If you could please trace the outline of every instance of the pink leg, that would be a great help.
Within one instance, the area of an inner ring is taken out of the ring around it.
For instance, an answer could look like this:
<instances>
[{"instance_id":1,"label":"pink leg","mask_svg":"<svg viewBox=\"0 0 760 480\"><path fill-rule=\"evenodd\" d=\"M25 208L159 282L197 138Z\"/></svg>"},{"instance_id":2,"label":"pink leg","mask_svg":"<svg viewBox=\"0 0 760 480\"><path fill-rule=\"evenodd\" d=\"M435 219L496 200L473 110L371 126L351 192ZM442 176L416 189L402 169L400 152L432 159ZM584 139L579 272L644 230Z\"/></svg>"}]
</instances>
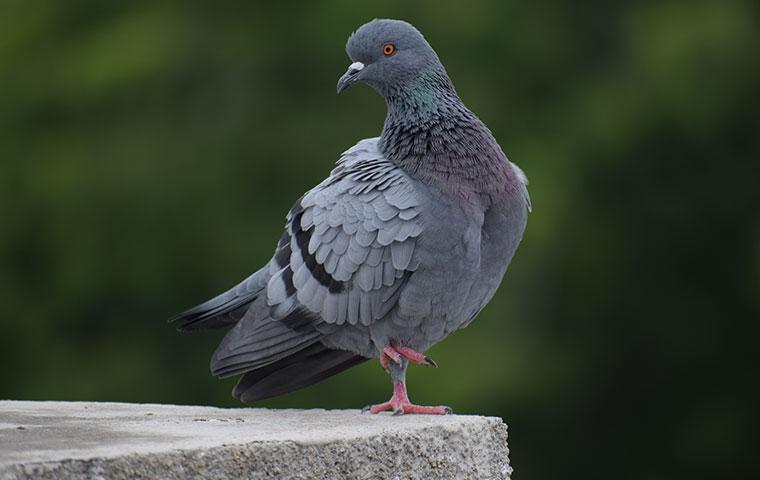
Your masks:
<instances>
[{"instance_id":1,"label":"pink leg","mask_svg":"<svg viewBox=\"0 0 760 480\"><path fill-rule=\"evenodd\" d=\"M387 371L390 363L390 360L388 356L384 353L380 355L379 361L383 369Z\"/></svg>"},{"instance_id":2,"label":"pink leg","mask_svg":"<svg viewBox=\"0 0 760 480\"><path fill-rule=\"evenodd\" d=\"M380 358L381 365L386 369L391 361L399 365L401 364L401 353L394 348L389 345L384 348L382 354Z\"/></svg>"},{"instance_id":3,"label":"pink leg","mask_svg":"<svg viewBox=\"0 0 760 480\"><path fill-rule=\"evenodd\" d=\"M393 395L389 401L380 404L368 406L363 409L363 412L368 411L374 414L384 411L392 411L394 415L409 414L434 414L443 415L452 413L452 409L447 406L423 406L412 404L409 400L407 393L406 387L404 382L398 382L394 384L394 391Z\"/></svg>"}]
</instances>

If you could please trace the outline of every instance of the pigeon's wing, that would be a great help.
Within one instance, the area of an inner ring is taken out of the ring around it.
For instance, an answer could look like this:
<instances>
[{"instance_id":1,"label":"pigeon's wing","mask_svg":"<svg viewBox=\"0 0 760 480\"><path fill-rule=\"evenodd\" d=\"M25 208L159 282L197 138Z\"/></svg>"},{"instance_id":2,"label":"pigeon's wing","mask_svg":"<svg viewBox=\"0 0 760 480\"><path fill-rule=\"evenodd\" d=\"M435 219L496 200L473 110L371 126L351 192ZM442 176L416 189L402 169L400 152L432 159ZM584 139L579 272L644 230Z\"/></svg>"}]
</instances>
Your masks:
<instances>
[{"instance_id":1,"label":"pigeon's wing","mask_svg":"<svg viewBox=\"0 0 760 480\"><path fill-rule=\"evenodd\" d=\"M369 325L393 309L404 286L417 266L414 253L417 239L423 230L419 217L422 195L416 182L384 157L377 148L375 138L363 141L344 153L330 177L302 197L289 213L286 229L276 252L275 261L279 269L269 281L266 290L272 318L281 320L296 330L300 325L324 322L334 324Z\"/></svg>"}]
</instances>

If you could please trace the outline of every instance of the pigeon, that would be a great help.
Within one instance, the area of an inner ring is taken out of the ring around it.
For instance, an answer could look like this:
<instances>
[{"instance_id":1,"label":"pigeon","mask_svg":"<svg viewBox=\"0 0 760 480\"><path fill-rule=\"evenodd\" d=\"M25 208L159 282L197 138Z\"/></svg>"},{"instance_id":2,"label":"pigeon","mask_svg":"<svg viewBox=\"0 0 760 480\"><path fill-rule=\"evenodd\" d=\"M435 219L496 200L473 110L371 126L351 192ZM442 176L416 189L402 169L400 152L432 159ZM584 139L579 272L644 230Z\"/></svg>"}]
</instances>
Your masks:
<instances>
[{"instance_id":1,"label":"pigeon","mask_svg":"<svg viewBox=\"0 0 760 480\"><path fill-rule=\"evenodd\" d=\"M225 327L229 330L211 358L211 373L220 378L241 375L232 395L245 402L269 398L309 386L370 359L377 359L390 376L394 387L391 400L364 408L371 413L390 411L394 414L452 414L449 406L424 406L411 403L404 378L409 363L438 367L424 352L453 332L468 325L493 297L523 236L531 206L525 173L509 161L485 124L463 104L437 54L415 26L400 20L376 19L361 26L349 38L345 49L352 63L337 82L338 94L356 83L368 84L386 100L387 114L380 137L361 140L342 154L327 178L296 201L286 216L286 224L271 261L233 288L173 318L181 332Z\"/></svg>"}]
</instances>

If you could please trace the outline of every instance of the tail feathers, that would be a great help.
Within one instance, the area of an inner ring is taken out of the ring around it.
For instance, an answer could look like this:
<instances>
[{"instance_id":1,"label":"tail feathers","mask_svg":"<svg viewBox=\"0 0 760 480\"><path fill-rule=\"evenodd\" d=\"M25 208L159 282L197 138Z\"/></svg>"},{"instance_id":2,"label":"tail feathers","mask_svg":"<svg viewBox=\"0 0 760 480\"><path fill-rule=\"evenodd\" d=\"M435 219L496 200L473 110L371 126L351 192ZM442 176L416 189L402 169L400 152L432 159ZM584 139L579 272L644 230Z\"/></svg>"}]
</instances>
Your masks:
<instances>
[{"instance_id":1,"label":"tail feathers","mask_svg":"<svg viewBox=\"0 0 760 480\"><path fill-rule=\"evenodd\" d=\"M181 331L191 331L224 327L234 324L242 318L250 305L262 292L266 287L269 276L269 267L265 266L232 289L213 298L170 319L170 322L179 322L177 329Z\"/></svg>"},{"instance_id":2,"label":"tail feathers","mask_svg":"<svg viewBox=\"0 0 760 480\"><path fill-rule=\"evenodd\" d=\"M212 374L221 378L237 375L271 364L296 353L317 342L321 334L312 328L297 331L289 328L281 322L258 316L255 308L227 333L214 354L211 361Z\"/></svg>"},{"instance_id":3,"label":"tail feathers","mask_svg":"<svg viewBox=\"0 0 760 480\"><path fill-rule=\"evenodd\" d=\"M244 402L249 402L268 398L283 394L303 388L335 375L368 359L347 351L329 349L321 343L317 342L293 354L268 365L246 373L240 380L233 391L233 396Z\"/></svg>"}]
</instances>

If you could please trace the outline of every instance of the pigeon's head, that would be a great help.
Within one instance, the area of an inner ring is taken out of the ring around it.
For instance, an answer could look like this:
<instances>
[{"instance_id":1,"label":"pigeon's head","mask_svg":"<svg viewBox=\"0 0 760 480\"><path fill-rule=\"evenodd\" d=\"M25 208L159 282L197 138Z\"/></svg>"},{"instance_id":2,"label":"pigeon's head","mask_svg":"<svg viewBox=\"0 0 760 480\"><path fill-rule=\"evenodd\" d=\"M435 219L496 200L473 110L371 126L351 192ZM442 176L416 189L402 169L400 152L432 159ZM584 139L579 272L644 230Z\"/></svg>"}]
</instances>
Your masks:
<instances>
[{"instance_id":1,"label":"pigeon's head","mask_svg":"<svg viewBox=\"0 0 760 480\"><path fill-rule=\"evenodd\" d=\"M352 62L347 71L338 81L337 88L338 94L356 82L362 82L371 86L386 97L414 88L419 82L419 78L436 78L437 82L450 87L450 83L443 67L435 52L417 29L407 22L389 19L376 19L363 25L349 37L346 47L347 53Z\"/></svg>"}]
</instances>

